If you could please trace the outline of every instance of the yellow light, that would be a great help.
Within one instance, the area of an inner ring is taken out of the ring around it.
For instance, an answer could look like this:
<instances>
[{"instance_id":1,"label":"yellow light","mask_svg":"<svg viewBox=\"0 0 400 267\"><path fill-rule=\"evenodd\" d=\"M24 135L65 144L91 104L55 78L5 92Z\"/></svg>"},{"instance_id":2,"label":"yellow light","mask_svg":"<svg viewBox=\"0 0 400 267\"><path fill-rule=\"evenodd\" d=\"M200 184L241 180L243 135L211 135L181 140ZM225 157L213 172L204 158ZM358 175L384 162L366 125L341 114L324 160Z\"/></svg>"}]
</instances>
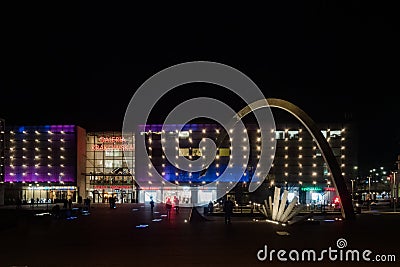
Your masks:
<instances>
[{"instance_id":1,"label":"yellow light","mask_svg":"<svg viewBox=\"0 0 400 267\"><path fill-rule=\"evenodd\" d=\"M297 156L300 158L302 158L302 155Z\"/></svg>"},{"instance_id":2,"label":"yellow light","mask_svg":"<svg viewBox=\"0 0 400 267\"><path fill-rule=\"evenodd\" d=\"M299 150L302 150L302 146L299 146Z\"/></svg>"},{"instance_id":3,"label":"yellow light","mask_svg":"<svg viewBox=\"0 0 400 267\"><path fill-rule=\"evenodd\" d=\"M204 129L203 128L202 133L206 133L206 129Z\"/></svg>"},{"instance_id":4,"label":"yellow light","mask_svg":"<svg viewBox=\"0 0 400 267\"><path fill-rule=\"evenodd\" d=\"M288 155L285 155L284 158L287 159L288 157Z\"/></svg>"},{"instance_id":5,"label":"yellow light","mask_svg":"<svg viewBox=\"0 0 400 267\"><path fill-rule=\"evenodd\" d=\"M288 150L288 146L285 146L284 149L287 150Z\"/></svg>"},{"instance_id":6,"label":"yellow light","mask_svg":"<svg viewBox=\"0 0 400 267\"><path fill-rule=\"evenodd\" d=\"M312 176L316 176L317 174L318 173L314 172L313 171Z\"/></svg>"},{"instance_id":7,"label":"yellow light","mask_svg":"<svg viewBox=\"0 0 400 267\"><path fill-rule=\"evenodd\" d=\"M299 176L302 176L302 172L299 172ZM300 180L299 184L303 184L302 183Z\"/></svg>"}]
</instances>

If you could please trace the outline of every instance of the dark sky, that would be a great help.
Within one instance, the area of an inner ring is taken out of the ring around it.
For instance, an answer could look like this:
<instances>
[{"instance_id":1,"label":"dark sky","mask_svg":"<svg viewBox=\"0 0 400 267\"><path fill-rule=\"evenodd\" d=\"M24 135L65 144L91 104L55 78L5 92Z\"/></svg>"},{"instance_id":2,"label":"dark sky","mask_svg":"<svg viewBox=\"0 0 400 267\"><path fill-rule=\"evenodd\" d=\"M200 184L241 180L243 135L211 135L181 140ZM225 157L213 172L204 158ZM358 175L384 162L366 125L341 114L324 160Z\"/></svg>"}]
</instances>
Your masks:
<instances>
[{"instance_id":1,"label":"dark sky","mask_svg":"<svg viewBox=\"0 0 400 267\"><path fill-rule=\"evenodd\" d=\"M350 116L360 130L360 166L365 169L381 166L392 168L397 156L400 152L399 99L396 93L398 89L399 31L395 26L396 10L393 3L350 1L341 2L329 1L286 1L282 4L270 3L262 6L229 4L217 6L200 3L193 5L157 5L152 2L150 6L92 2L78 5L28 3L2 7L2 58L0 115L9 125L30 124L77 124L88 130L120 130L127 105L136 90L144 81L163 69L179 63L201 60L220 62L236 68L251 78L263 91L265 96L285 99L299 106L318 122L343 121ZM167 110L191 97L208 96L217 98L240 109L240 102L227 98L227 91L207 85L193 84L185 87L177 88L154 109L155 120L167 114Z\"/></svg>"}]
</instances>

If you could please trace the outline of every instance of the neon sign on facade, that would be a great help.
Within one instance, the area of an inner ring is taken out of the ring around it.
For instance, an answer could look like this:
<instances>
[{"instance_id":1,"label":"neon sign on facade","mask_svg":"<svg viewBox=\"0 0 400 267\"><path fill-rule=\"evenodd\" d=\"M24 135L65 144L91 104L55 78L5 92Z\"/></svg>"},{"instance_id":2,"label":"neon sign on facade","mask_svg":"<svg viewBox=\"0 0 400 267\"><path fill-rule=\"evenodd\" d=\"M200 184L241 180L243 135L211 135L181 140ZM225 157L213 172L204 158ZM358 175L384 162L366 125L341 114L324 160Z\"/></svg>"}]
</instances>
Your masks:
<instances>
[{"instance_id":1,"label":"neon sign on facade","mask_svg":"<svg viewBox=\"0 0 400 267\"><path fill-rule=\"evenodd\" d=\"M91 146L91 150L94 151L108 151L112 150L125 151L131 151L135 150L133 144L129 144L127 143L128 141L123 137L105 137L101 136L103 137L99 137L98 142L99 140L100 144L95 144Z\"/></svg>"}]
</instances>

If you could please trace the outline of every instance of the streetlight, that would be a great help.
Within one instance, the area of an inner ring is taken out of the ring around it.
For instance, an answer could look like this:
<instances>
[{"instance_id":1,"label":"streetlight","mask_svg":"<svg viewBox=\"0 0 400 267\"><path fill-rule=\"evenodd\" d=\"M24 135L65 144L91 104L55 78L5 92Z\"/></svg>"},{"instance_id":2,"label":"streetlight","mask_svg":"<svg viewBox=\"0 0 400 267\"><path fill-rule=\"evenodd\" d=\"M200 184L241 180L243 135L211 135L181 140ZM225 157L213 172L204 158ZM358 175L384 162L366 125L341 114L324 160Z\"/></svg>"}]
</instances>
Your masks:
<instances>
[{"instance_id":1,"label":"streetlight","mask_svg":"<svg viewBox=\"0 0 400 267\"><path fill-rule=\"evenodd\" d=\"M393 200L394 208L394 212L396 212L396 207L398 194L397 193L398 189L397 191L396 180L396 176L397 172L394 171L393 174Z\"/></svg>"},{"instance_id":2,"label":"streetlight","mask_svg":"<svg viewBox=\"0 0 400 267\"><path fill-rule=\"evenodd\" d=\"M368 184L369 190L369 194L371 194L371 176L368 176L369 181Z\"/></svg>"}]
</instances>

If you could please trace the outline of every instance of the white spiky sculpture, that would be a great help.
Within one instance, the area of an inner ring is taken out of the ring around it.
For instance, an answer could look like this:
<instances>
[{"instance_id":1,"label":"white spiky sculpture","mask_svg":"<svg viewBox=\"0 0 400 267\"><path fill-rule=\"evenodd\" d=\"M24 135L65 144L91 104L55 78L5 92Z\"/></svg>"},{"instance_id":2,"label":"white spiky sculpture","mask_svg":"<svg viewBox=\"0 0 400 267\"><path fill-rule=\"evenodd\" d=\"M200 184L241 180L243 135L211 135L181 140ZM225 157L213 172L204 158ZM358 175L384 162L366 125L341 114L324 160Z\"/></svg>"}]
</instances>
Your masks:
<instances>
[{"instance_id":1,"label":"white spiky sculpture","mask_svg":"<svg viewBox=\"0 0 400 267\"><path fill-rule=\"evenodd\" d=\"M286 206L288 195L288 191L286 190L283 191L282 198L280 198L281 188L275 187L274 193L274 197L273 202L270 195L268 201L264 199L264 203L261 207L261 212L266 218L276 222L287 223L302 210L303 206L301 205L297 205L298 199L296 195L290 203Z\"/></svg>"}]
</instances>

